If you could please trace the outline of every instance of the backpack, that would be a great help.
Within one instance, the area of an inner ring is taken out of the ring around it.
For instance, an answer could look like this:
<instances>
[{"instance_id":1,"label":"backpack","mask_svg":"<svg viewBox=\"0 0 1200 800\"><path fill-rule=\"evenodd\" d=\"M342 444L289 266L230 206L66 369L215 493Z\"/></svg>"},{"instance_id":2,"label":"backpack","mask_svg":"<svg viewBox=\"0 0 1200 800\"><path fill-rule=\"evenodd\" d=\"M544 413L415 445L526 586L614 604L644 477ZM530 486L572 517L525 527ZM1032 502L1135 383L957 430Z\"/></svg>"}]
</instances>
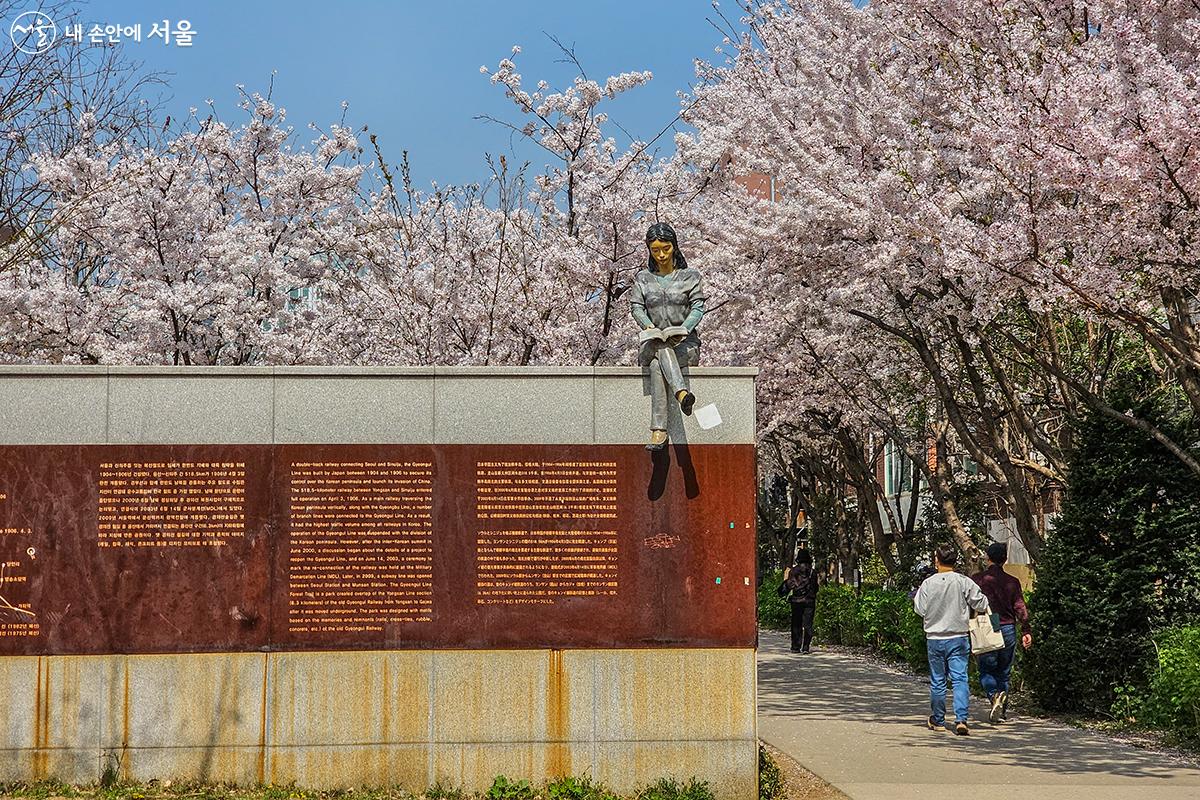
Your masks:
<instances>
[{"instance_id":1,"label":"backpack","mask_svg":"<svg viewBox=\"0 0 1200 800\"><path fill-rule=\"evenodd\" d=\"M799 604L806 604L815 603L817 591L817 572L809 565L806 569L798 568L791 573L783 584L791 594L789 602Z\"/></svg>"}]
</instances>

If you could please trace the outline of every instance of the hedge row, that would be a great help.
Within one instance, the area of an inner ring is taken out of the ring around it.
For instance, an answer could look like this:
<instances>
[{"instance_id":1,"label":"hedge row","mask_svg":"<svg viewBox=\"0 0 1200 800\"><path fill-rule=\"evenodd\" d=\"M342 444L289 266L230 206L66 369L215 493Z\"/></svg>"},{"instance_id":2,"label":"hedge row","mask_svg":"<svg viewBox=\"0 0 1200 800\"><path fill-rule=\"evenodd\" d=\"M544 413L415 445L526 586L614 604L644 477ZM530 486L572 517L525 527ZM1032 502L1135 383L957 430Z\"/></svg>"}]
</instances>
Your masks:
<instances>
[{"instance_id":1,"label":"hedge row","mask_svg":"<svg viewBox=\"0 0 1200 800\"><path fill-rule=\"evenodd\" d=\"M1184 742L1193 745L1200 745L1200 627L1192 626L1166 629L1153 636L1157 655L1157 665L1147 689L1124 687L1118 689L1113 711L1121 719L1134 724L1168 731Z\"/></svg>"},{"instance_id":2,"label":"hedge row","mask_svg":"<svg viewBox=\"0 0 1200 800\"><path fill-rule=\"evenodd\" d=\"M777 590L783 579L783 571L776 571L766 575L759 586L757 594L758 620L760 626L770 629L785 630L790 627L790 606L788 602L777 594Z\"/></svg>"},{"instance_id":3,"label":"hedge row","mask_svg":"<svg viewBox=\"0 0 1200 800\"><path fill-rule=\"evenodd\" d=\"M908 595L898 591L870 588L857 592L850 586L839 584L826 584L819 589L815 614L815 632L819 643L869 647L885 657L905 663L915 670L927 671L927 657L923 627Z\"/></svg>"}]
</instances>

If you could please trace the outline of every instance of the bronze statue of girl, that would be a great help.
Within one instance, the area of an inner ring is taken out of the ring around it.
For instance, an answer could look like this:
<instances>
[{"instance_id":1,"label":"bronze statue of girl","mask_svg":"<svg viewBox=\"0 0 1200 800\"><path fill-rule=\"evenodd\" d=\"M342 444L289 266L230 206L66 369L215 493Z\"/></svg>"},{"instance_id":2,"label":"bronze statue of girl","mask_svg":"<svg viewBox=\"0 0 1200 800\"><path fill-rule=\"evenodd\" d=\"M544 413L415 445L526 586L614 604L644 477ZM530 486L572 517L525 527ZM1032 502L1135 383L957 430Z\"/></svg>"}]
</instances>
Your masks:
<instances>
[{"instance_id":1,"label":"bronze statue of girl","mask_svg":"<svg viewBox=\"0 0 1200 800\"><path fill-rule=\"evenodd\" d=\"M688 389L681 367L698 365L701 342L696 329L704 314L706 297L699 272L689 267L679 247L675 231L666 223L656 223L647 230L646 240L649 253L648 266L636 274L631 294L631 312L640 329L639 364L648 368L652 399L649 450L663 450L668 440L667 427L669 406L668 391L679 403L682 414L691 415L697 397Z\"/></svg>"}]
</instances>

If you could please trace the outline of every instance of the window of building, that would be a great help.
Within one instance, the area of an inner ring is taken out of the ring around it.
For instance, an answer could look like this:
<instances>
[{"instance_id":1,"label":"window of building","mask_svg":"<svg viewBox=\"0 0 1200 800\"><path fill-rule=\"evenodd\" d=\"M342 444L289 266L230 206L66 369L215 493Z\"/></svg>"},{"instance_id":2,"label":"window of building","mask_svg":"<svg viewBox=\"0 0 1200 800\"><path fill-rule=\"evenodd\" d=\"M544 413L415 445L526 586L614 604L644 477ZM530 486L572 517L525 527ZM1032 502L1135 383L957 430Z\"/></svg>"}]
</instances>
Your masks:
<instances>
[{"instance_id":1,"label":"window of building","mask_svg":"<svg viewBox=\"0 0 1200 800\"><path fill-rule=\"evenodd\" d=\"M913 466L912 460L900 448L890 441L885 444L884 451L884 486L886 494L890 496L912 491Z\"/></svg>"}]
</instances>

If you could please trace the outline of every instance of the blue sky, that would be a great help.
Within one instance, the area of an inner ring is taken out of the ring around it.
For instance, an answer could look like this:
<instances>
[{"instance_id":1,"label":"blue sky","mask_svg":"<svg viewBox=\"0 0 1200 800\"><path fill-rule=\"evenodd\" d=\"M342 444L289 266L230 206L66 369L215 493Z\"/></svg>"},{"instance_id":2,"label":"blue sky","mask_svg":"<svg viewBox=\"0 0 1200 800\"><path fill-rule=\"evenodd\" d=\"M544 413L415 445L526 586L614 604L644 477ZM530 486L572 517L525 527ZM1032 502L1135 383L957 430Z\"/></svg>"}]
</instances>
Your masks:
<instances>
[{"instance_id":1,"label":"blue sky","mask_svg":"<svg viewBox=\"0 0 1200 800\"><path fill-rule=\"evenodd\" d=\"M649 85L635 89L612 105L610 116L637 137L650 138L672 119L679 107L676 92L694 82L693 59L721 59L714 51L722 36L707 20L716 18L708 0L493 0L312 2L308 0L255 0L204 2L172 0L96 0L80 4L80 20L86 24L143 24L143 42L125 44L127 55L151 70L169 72L165 110L177 120L212 97L223 120L240 120L236 84L265 92L274 69L274 101L288 110L288 122L302 132L310 120L324 127L341 117L340 101L350 102L347 122L357 128L365 123L378 135L389 162L399 161L402 149L408 149L418 185L481 180L486 174L483 152L511 153L508 131L473 118L482 113L516 120L515 109L478 69L509 55L512 44L522 45L517 67L530 87L541 77L560 87L575 74L545 32L574 47L590 78L601 79L615 72L650 69L655 77ZM160 39L145 40L151 22L164 19L190 21L196 34L192 47L163 46ZM517 149L518 160L533 159L535 168L546 161L534 147ZM737 6L726 1L721 10L736 22Z\"/></svg>"}]
</instances>

